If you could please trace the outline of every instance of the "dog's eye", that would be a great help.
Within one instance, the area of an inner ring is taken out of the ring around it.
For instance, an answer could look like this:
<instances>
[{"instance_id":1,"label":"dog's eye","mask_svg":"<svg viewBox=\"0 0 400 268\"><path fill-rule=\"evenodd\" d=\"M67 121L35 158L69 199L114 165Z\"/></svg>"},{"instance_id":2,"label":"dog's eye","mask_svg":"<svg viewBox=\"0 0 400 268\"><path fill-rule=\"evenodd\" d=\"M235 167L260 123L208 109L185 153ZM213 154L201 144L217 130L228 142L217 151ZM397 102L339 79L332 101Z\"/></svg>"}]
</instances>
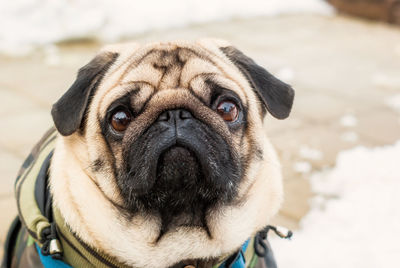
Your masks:
<instances>
[{"instance_id":1,"label":"dog's eye","mask_svg":"<svg viewBox=\"0 0 400 268\"><path fill-rule=\"evenodd\" d=\"M223 101L219 103L216 109L217 113L226 121L231 122L235 121L238 117L239 111L238 113L238 108L236 104L230 101Z\"/></svg>"},{"instance_id":2,"label":"dog's eye","mask_svg":"<svg viewBox=\"0 0 400 268\"><path fill-rule=\"evenodd\" d=\"M111 120L111 125L113 128L115 130L119 132L125 131L131 121L131 116L129 112L122 110L118 110L112 115Z\"/></svg>"}]
</instances>

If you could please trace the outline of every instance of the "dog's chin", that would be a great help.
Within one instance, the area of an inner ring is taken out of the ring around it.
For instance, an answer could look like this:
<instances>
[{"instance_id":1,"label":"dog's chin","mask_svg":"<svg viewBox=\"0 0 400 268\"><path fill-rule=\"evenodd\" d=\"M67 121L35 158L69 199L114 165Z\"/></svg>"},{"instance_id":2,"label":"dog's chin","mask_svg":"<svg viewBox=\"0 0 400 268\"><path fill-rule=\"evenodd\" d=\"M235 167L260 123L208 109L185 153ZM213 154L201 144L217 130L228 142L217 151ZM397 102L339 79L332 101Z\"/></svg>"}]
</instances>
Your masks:
<instances>
[{"instance_id":1,"label":"dog's chin","mask_svg":"<svg viewBox=\"0 0 400 268\"><path fill-rule=\"evenodd\" d=\"M201 227L208 231L207 223L205 219L207 210L209 209L211 204L217 204L218 194L213 191L211 186L204 179L204 174L198 157L193 151L188 148L174 145L160 154L157 165L157 177L155 182L149 193L144 196L142 200L146 207L147 211L159 215L161 219L161 223L160 237L167 231L183 226L188 226Z\"/></svg>"},{"instance_id":2,"label":"dog's chin","mask_svg":"<svg viewBox=\"0 0 400 268\"><path fill-rule=\"evenodd\" d=\"M172 190L181 191L187 188L191 188L200 182L203 176L199 161L195 154L190 149L179 146L172 146L160 155L157 166L157 177L155 185L166 191Z\"/></svg>"}]
</instances>

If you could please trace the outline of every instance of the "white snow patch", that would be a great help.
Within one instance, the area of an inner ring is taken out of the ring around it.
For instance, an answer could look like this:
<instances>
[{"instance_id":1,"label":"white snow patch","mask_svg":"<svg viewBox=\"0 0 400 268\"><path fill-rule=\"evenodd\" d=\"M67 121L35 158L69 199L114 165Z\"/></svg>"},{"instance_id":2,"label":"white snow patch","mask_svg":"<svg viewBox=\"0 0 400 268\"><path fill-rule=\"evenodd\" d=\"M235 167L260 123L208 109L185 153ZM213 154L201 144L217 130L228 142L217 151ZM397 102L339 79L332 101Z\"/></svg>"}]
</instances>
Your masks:
<instances>
[{"instance_id":1,"label":"white snow patch","mask_svg":"<svg viewBox=\"0 0 400 268\"><path fill-rule=\"evenodd\" d=\"M108 42L117 40L150 30L184 26L190 24L225 20L233 18L246 18L258 16L269 16L287 13L315 13L328 15L333 13L333 9L324 0L250 0L246 1L238 0L171 0L165 1L149 0L145 1L137 0L99 0L95 1L85 0L14 0L10 1L2 1L0 5L0 52L17 54L26 53L36 47L65 40L83 38L90 38L103 40Z\"/></svg>"},{"instance_id":2,"label":"white snow patch","mask_svg":"<svg viewBox=\"0 0 400 268\"><path fill-rule=\"evenodd\" d=\"M312 188L316 195L311 204L311 210L301 222L301 229L295 233L291 241L284 241L272 237L272 246L280 268L304 267L345 268L361 267L365 268L388 267L400 267L400 249L398 241L400 237L400 193L400 140L395 145L369 149L364 147L358 147L354 149L342 152L338 156L336 166L332 170L316 174L311 177Z\"/></svg>"},{"instance_id":3,"label":"white snow patch","mask_svg":"<svg viewBox=\"0 0 400 268\"><path fill-rule=\"evenodd\" d=\"M348 131L344 132L341 136L341 138L343 141L352 143L358 141L359 137L357 133L353 131Z\"/></svg>"},{"instance_id":4,"label":"white snow patch","mask_svg":"<svg viewBox=\"0 0 400 268\"><path fill-rule=\"evenodd\" d=\"M398 112L400 112L400 94L396 94L398 95L395 95L387 99L386 99L385 103L390 107Z\"/></svg>"},{"instance_id":5,"label":"white snow patch","mask_svg":"<svg viewBox=\"0 0 400 268\"><path fill-rule=\"evenodd\" d=\"M294 78L294 72L292 68L286 67L282 67L276 74L276 76L281 80L285 82L291 82Z\"/></svg>"},{"instance_id":6,"label":"white snow patch","mask_svg":"<svg viewBox=\"0 0 400 268\"><path fill-rule=\"evenodd\" d=\"M398 56L400 56L400 45L396 45L394 49L395 54Z\"/></svg>"},{"instance_id":7,"label":"white snow patch","mask_svg":"<svg viewBox=\"0 0 400 268\"><path fill-rule=\"evenodd\" d=\"M52 66L59 65L61 60L60 61L60 56L58 47L54 45L51 44L44 47L45 60L44 58L44 60L46 64Z\"/></svg>"},{"instance_id":8,"label":"white snow patch","mask_svg":"<svg viewBox=\"0 0 400 268\"><path fill-rule=\"evenodd\" d=\"M312 169L312 167L310 163L306 161L297 161L299 162L295 162L293 166L294 171L298 172L299 173L304 173L302 174L309 173Z\"/></svg>"},{"instance_id":9,"label":"white snow patch","mask_svg":"<svg viewBox=\"0 0 400 268\"><path fill-rule=\"evenodd\" d=\"M354 115L348 114L343 116L340 119L340 124L345 127L353 127L357 125L358 121L358 120Z\"/></svg>"},{"instance_id":10,"label":"white snow patch","mask_svg":"<svg viewBox=\"0 0 400 268\"><path fill-rule=\"evenodd\" d=\"M374 73L376 74L372 75L372 83L376 86L382 87L385 88L399 88L400 86L400 77L399 79L398 75L391 75L383 73Z\"/></svg>"},{"instance_id":11,"label":"white snow patch","mask_svg":"<svg viewBox=\"0 0 400 268\"><path fill-rule=\"evenodd\" d=\"M299 150L299 154L302 158L312 160L318 160L322 159L323 155L322 152L316 149L308 147L307 145L302 145Z\"/></svg>"}]
</instances>

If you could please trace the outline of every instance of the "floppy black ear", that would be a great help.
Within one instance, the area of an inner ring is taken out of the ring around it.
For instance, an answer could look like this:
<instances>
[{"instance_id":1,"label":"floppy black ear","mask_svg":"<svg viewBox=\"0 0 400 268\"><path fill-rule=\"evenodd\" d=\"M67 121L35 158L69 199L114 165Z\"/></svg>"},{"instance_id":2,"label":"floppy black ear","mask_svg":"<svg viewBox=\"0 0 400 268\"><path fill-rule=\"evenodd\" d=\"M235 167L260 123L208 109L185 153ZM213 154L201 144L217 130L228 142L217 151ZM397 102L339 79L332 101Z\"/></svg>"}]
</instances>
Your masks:
<instances>
[{"instance_id":1,"label":"floppy black ear","mask_svg":"<svg viewBox=\"0 0 400 268\"><path fill-rule=\"evenodd\" d=\"M72 135L80 126L91 98L94 94L104 74L116 59L118 57L118 53L105 52L98 55L87 64L79 70L76 80L63 96L53 105L51 112L55 125L59 133L65 136Z\"/></svg>"},{"instance_id":2,"label":"floppy black ear","mask_svg":"<svg viewBox=\"0 0 400 268\"><path fill-rule=\"evenodd\" d=\"M250 58L234 47L229 46L220 48L223 52L239 69L246 77L263 102L268 111L275 117L279 119L284 119L288 117L292 107L294 96L294 90L287 84L276 78L262 67L258 65Z\"/></svg>"}]
</instances>

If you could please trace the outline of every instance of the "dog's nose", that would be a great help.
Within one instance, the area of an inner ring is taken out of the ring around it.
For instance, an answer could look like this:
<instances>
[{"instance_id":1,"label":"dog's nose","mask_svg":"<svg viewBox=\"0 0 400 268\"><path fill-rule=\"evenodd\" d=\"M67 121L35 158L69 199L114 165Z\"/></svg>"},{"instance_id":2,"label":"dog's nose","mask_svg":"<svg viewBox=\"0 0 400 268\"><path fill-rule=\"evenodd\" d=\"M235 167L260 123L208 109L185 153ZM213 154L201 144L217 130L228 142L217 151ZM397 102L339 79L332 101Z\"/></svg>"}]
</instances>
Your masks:
<instances>
[{"instance_id":1,"label":"dog's nose","mask_svg":"<svg viewBox=\"0 0 400 268\"><path fill-rule=\"evenodd\" d=\"M184 120L193 118L192 114L188 111L184 109L175 109L173 110L169 110L165 111L159 115L157 121L163 121L167 122L176 123Z\"/></svg>"}]
</instances>

